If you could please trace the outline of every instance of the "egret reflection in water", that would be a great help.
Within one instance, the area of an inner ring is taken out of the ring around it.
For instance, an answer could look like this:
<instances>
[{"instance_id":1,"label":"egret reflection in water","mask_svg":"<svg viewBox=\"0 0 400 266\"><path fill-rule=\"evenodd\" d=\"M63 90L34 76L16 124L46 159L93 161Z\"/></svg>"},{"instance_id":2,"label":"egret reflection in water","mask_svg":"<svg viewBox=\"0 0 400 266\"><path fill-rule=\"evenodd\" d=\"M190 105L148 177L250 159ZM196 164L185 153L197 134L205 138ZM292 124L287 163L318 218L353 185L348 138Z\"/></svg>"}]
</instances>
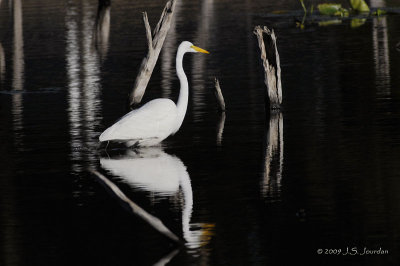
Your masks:
<instances>
[{"instance_id":1,"label":"egret reflection in water","mask_svg":"<svg viewBox=\"0 0 400 266\"><path fill-rule=\"evenodd\" d=\"M128 150L125 155L111 158L107 156L100 159L101 167L115 176L120 177L124 182L128 183L131 187L152 193L154 197L173 196L182 197L183 202L182 217L182 224L183 236L187 243L186 246L191 249L195 249L205 245L209 241L212 234L213 225L200 223L194 224L190 222L193 209L193 194L190 177L185 165L178 157L166 153L159 147L150 147L137 150ZM197 228L193 231L191 228Z\"/></svg>"}]
</instances>

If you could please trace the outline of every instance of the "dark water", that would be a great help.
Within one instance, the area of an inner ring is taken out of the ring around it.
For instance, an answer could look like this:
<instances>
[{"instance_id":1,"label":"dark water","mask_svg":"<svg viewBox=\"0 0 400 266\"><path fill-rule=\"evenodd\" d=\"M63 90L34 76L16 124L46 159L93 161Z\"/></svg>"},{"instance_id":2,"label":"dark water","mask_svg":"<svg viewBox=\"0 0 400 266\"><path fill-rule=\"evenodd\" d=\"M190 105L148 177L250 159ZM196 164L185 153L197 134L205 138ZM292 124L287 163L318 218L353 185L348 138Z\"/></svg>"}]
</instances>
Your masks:
<instances>
[{"instance_id":1,"label":"dark water","mask_svg":"<svg viewBox=\"0 0 400 266\"><path fill-rule=\"evenodd\" d=\"M99 10L97 1L0 1L0 137L0 265L162 265L169 261L169 265L284 265L295 264L399 265L400 256L400 51L396 47L400 41L400 1L367 1L372 7L392 7L395 13L379 18L368 17L360 27L352 28L352 19L344 19L337 25L318 27L318 16L301 31L294 23L303 17L298 1L280 1L276 4L265 1L179 1L176 15L143 101L159 97L176 99L179 85L174 69L176 47L185 39L210 51L210 55L189 54L185 57L184 68L189 79L191 93L187 115L180 131L157 148L143 150L138 153L118 150L109 155L96 152L99 134L127 111L127 97L146 49L141 12L147 10L153 28L163 7L163 1L112 1L111 6ZM258 24L272 26L276 31L282 67L283 111L274 115L265 111L263 75L253 28ZM111 179L134 201L161 220L187 244L179 248L128 211L86 170L90 165ZM212 88L214 75L220 79L228 110L225 116L218 114ZM347 249L388 251L382 255L342 255ZM341 255L317 255L318 248L330 252L341 249ZM277 9L290 12L276 14Z\"/></svg>"}]
</instances>

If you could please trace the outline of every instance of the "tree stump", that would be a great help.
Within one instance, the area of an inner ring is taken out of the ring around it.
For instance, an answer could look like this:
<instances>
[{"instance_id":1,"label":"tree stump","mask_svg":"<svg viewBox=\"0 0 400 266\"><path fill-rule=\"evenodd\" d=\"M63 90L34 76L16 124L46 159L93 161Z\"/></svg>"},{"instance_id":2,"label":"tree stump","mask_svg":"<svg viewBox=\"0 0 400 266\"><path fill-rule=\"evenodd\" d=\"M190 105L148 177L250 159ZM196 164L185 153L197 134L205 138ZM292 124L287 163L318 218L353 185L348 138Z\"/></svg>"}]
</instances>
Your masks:
<instances>
[{"instance_id":1,"label":"tree stump","mask_svg":"<svg viewBox=\"0 0 400 266\"><path fill-rule=\"evenodd\" d=\"M269 99L270 109L280 109L282 102L282 94L281 75L280 60L276 42L276 36L273 30L269 30L265 25L263 29L261 26L256 26L253 33L257 36L258 42L261 54L261 59L263 64L265 76L264 81L267 87L267 92Z\"/></svg>"}]
</instances>

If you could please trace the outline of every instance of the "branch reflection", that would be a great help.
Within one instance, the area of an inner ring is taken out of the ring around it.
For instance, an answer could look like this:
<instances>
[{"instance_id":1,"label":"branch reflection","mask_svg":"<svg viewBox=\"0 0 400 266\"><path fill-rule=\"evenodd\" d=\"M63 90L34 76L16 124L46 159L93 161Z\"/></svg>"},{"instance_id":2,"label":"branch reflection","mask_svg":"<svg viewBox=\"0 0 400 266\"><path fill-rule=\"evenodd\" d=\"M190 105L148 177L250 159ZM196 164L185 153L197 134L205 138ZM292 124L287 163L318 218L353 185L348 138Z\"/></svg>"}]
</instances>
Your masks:
<instances>
[{"instance_id":1,"label":"branch reflection","mask_svg":"<svg viewBox=\"0 0 400 266\"><path fill-rule=\"evenodd\" d=\"M270 201L279 201L281 193L281 183L283 167L284 151L283 126L283 114L277 110L277 112L271 111L269 123L269 126L266 137L265 163L264 174L261 184L261 190L262 196L266 199Z\"/></svg>"},{"instance_id":2,"label":"branch reflection","mask_svg":"<svg viewBox=\"0 0 400 266\"><path fill-rule=\"evenodd\" d=\"M217 146L222 146L223 134L225 122L226 117L226 113L224 112L220 112L219 116L219 120L217 126Z\"/></svg>"},{"instance_id":3,"label":"branch reflection","mask_svg":"<svg viewBox=\"0 0 400 266\"><path fill-rule=\"evenodd\" d=\"M375 16L373 19L372 32L374 57L375 65L376 81L377 93L380 97L384 98L388 98L391 94L390 87L390 65L389 48L388 37L387 16ZM385 1L379 0L371 0L371 8L380 8L385 7Z\"/></svg>"},{"instance_id":4,"label":"branch reflection","mask_svg":"<svg viewBox=\"0 0 400 266\"><path fill-rule=\"evenodd\" d=\"M119 177L133 188L139 189L143 191L151 192L153 197L173 196L177 197L183 202L182 215L182 224L183 238L187 241L186 246L191 249L196 249L203 246L209 242L211 238L213 230L213 225L198 223L196 224L190 223L193 207L193 194L190 177L184 164L178 157L166 153L159 147L153 147L149 148L144 148L136 151L128 150L125 155L111 158L107 156L100 159L101 167L111 173L115 176Z\"/></svg>"},{"instance_id":5,"label":"branch reflection","mask_svg":"<svg viewBox=\"0 0 400 266\"><path fill-rule=\"evenodd\" d=\"M174 250L165 256L160 259L159 261L152 265L155 266L162 266L166 265L179 253L179 249L176 249Z\"/></svg>"}]
</instances>

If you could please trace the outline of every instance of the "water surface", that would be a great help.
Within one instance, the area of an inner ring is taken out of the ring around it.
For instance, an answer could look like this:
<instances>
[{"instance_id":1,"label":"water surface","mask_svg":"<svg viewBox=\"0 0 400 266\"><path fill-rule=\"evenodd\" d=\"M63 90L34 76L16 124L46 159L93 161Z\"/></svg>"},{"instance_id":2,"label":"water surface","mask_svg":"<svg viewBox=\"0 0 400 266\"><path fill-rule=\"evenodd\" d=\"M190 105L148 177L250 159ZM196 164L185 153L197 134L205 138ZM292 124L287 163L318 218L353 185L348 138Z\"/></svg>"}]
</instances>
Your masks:
<instances>
[{"instance_id":1,"label":"water surface","mask_svg":"<svg viewBox=\"0 0 400 266\"><path fill-rule=\"evenodd\" d=\"M127 97L147 47L141 17L141 11L148 11L151 26L155 25L163 7L159 1L112 1L111 5L79 0L59 1L0 1L0 135L2 141L0 167L0 265L128 265L148 265L168 263L172 265L287 265L291 262L334 265L345 263L349 265L398 265L400 245L400 164L400 79L398 73L400 65L400 28L399 1L368 1L371 7L391 7L393 12L379 18L367 17L361 26L353 28L351 19L344 19L338 24L326 27L317 26L318 16L301 31L294 22L302 19L301 6L295 1L179 1L174 20L143 100L145 102L158 97L177 99L179 83L174 68L176 48L182 40L188 40L210 51L210 55L190 54L185 56L184 67L190 83L190 100L185 120L180 131L157 148L133 151L96 152L99 134L127 111ZM275 29L282 66L283 112L273 113L265 110L265 87L256 39L252 32L255 25L267 25ZM112 180L135 202L162 221L185 242L183 247L176 246L128 211L87 171L87 167L96 168ZM351 256L317 255L317 249L345 249L348 247L389 250L387 255ZM219 77L227 106L227 114L219 115L213 93L213 76Z\"/></svg>"}]
</instances>

